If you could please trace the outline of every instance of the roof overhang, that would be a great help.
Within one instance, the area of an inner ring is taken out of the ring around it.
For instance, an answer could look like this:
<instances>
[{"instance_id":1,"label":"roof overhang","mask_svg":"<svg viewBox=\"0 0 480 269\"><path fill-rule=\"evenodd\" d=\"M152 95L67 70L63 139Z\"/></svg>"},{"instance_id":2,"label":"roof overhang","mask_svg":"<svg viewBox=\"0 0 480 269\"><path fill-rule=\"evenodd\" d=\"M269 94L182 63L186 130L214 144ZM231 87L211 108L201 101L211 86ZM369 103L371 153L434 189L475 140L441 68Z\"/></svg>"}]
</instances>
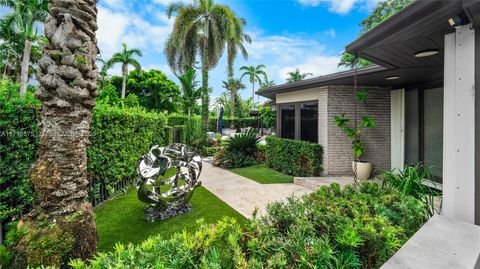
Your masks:
<instances>
[{"instance_id":1,"label":"roof overhang","mask_svg":"<svg viewBox=\"0 0 480 269\"><path fill-rule=\"evenodd\" d=\"M480 1L476 0L439 0L435 1L417 0L412 3L370 31L364 34L352 43L346 47L346 51L361 58L365 59L389 68L401 68L424 67L443 66L444 58L444 35L456 31L449 23L449 19L464 12L474 26L480 24ZM422 58L414 57L417 52L433 49L438 50L438 54L434 56Z\"/></svg>"},{"instance_id":2,"label":"roof overhang","mask_svg":"<svg viewBox=\"0 0 480 269\"><path fill-rule=\"evenodd\" d=\"M357 83L361 86L365 86L387 88L401 88L423 84L426 80L432 83L442 83L443 73L443 67L408 68L400 69L390 69L376 65L364 68L357 69ZM276 86L260 90L257 93L262 96L275 100L275 95L281 93L298 91L302 90L327 86L354 85L355 70L349 70L324 76ZM387 77L392 77L397 75L399 78L395 80L388 80Z\"/></svg>"}]
</instances>

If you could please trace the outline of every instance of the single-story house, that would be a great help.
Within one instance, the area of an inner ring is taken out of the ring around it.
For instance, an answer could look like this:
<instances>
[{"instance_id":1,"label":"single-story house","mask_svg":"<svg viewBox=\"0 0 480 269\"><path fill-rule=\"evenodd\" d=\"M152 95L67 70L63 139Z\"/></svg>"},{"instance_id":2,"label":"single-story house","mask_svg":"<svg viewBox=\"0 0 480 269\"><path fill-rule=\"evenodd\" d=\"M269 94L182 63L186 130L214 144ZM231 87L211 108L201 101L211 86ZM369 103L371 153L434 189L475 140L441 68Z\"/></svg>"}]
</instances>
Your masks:
<instances>
[{"instance_id":1,"label":"single-story house","mask_svg":"<svg viewBox=\"0 0 480 269\"><path fill-rule=\"evenodd\" d=\"M415 1L402 10L347 46L346 51L361 58L371 61L374 65L367 67L276 86L260 90L258 94L275 101L277 113L277 133L280 137L304 140L322 144L324 151L323 167L326 175L347 175L352 173L351 144L340 129L334 123L334 117L343 113L352 118L356 101L353 88L356 71L359 89L367 88L369 92L365 105L359 105L359 115L368 114L377 122L376 128L367 130L364 136L367 147L364 159L371 161L377 170L402 169L405 165L423 162L432 167L431 171L443 191L443 214L467 222L480 224L480 98L474 98L480 95L480 1L462 0L445 1Z\"/></svg>"}]
</instances>

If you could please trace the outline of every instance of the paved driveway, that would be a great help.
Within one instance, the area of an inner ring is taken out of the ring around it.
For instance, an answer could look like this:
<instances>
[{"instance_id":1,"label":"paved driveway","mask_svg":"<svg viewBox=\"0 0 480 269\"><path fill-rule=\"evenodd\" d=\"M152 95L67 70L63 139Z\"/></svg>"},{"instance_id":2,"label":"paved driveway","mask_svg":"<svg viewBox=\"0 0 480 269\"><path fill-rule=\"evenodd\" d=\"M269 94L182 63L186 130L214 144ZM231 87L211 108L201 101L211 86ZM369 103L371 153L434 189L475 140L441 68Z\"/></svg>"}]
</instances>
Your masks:
<instances>
[{"instance_id":1,"label":"paved driveway","mask_svg":"<svg viewBox=\"0 0 480 269\"><path fill-rule=\"evenodd\" d=\"M207 162L203 162L203 169L200 177L202 181L202 185L211 192L247 218L251 218L255 208L258 208L260 214L265 212L266 205L272 202L282 200L292 195L299 196L313 192L304 187L294 184L261 184L249 179L226 170L213 166Z\"/></svg>"}]
</instances>

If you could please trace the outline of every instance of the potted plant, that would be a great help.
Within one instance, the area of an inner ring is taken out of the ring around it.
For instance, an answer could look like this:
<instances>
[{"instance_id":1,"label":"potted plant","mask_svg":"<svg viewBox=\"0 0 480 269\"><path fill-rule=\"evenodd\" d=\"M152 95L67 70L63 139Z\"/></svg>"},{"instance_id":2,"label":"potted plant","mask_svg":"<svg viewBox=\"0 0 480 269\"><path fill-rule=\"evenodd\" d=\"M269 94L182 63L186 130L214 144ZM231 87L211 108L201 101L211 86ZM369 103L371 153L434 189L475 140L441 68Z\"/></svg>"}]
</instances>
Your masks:
<instances>
[{"instance_id":1,"label":"potted plant","mask_svg":"<svg viewBox=\"0 0 480 269\"><path fill-rule=\"evenodd\" d=\"M354 159L352 163L352 168L356 179L365 180L369 179L373 171L373 167L371 163L361 159L365 151L366 147L365 142L361 139L365 129L370 129L375 128L376 124L374 120L367 115L362 116L360 122L358 122L357 107L355 107L355 117L353 121L344 114L335 117L335 124L342 129L351 142ZM368 94L368 89L364 89L357 92L356 97L359 103L366 105L366 98Z\"/></svg>"}]
</instances>

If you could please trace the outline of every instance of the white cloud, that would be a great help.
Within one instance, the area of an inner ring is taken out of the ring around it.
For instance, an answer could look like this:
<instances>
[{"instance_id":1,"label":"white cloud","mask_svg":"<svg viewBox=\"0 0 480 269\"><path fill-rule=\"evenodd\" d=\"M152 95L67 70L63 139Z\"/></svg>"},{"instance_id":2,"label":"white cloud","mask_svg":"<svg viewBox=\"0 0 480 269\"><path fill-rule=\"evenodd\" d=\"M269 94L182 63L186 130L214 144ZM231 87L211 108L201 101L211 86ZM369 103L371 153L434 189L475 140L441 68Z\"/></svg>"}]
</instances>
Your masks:
<instances>
[{"instance_id":1,"label":"white cloud","mask_svg":"<svg viewBox=\"0 0 480 269\"><path fill-rule=\"evenodd\" d=\"M354 7L358 6L361 8L365 8L370 9L375 6L375 4L382 0L380 0L296 0L303 6L309 6L314 7L318 6L322 4L328 5L330 11L334 13L343 14L341 15L348 14Z\"/></svg>"},{"instance_id":2,"label":"white cloud","mask_svg":"<svg viewBox=\"0 0 480 269\"><path fill-rule=\"evenodd\" d=\"M294 35L276 36L271 36L265 35L258 30L257 32L249 33L252 37L253 41L251 45L247 45L247 49L249 53L250 59L247 63L249 66L253 62L266 64L268 68L268 73L271 79L275 80L279 84L284 83L287 77L287 73L298 68L304 73L313 73L314 76L320 76L339 71L338 64L340 57L340 51L331 53L327 52L325 46L320 42L316 40L310 35L305 36L298 34Z\"/></svg>"},{"instance_id":3,"label":"white cloud","mask_svg":"<svg viewBox=\"0 0 480 269\"><path fill-rule=\"evenodd\" d=\"M159 52L163 51L165 41L170 33L173 19L168 19L164 14L158 13L151 17L154 21L150 22L142 18L142 16L131 11L114 10L100 5L98 15L98 21L99 29L97 33L98 42L102 53L102 57L108 58L114 53L120 50L122 42L126 42L129 47L134 47L139 49ZM119 1L117 0L109 0L112 1Z\"/></svg>"},{"instance_id":4,"label":"white cloud","mask_svg":"<svg viewBox=\"0 0 480 269\"><path fill-rule=\"evenodd\" d=\"M165 6L167 6L174 3L178 3L181 2L186 4L191 3L191 0L190 1L188 0L153 0L154 3L159 4Z\"/></svg>"},{"instance_id":5,"label":"white cloud","mask_svg":"<svg viewBox=\"0 0 480 269\"><path fill-rule=\"evenodd\" d=\"M307 58L303 63L298 64L284 67L280 69L278 74L281 78L285 80L289 77L287 72L291 72L298 68L302 73L312 73L314 78L315 77L330 74L339 71L339 68L337 67L340 57L338 56L326 56L319 55Z\"/></svg>"}]
</instances>

